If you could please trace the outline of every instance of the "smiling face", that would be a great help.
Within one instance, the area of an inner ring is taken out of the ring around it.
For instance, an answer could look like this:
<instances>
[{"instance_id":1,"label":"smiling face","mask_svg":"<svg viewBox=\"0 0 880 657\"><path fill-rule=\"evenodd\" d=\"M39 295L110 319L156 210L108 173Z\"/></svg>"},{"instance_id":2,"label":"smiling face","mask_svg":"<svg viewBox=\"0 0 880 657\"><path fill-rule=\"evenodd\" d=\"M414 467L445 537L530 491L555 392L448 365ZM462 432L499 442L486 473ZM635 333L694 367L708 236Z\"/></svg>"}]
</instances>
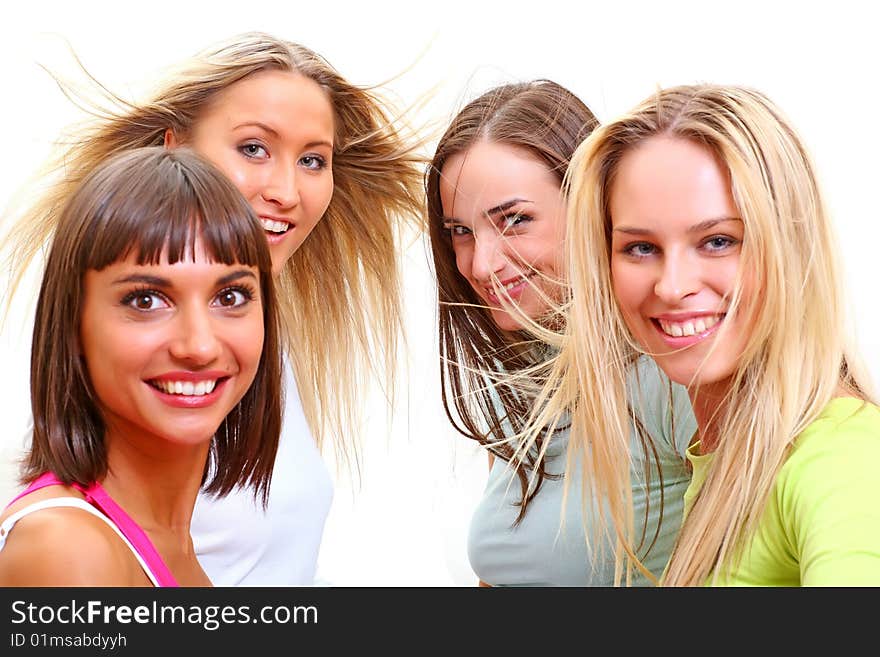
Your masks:
<instances>
[{"instance_id":1,"label":"smiling face","mask_svg":"<svg viewBox=\"0 0 880 657\"><path fill-rule=\"evenodd\" d=\"M620 160L609 197L612 229L611 269L614 292L630 332L673 381L684 385L705 386L725 382L734 372L745 345L749 324L740 316L728 315L729 296L734 292L745 228L733 199L728 176L708 148L681 138L659 136L650 138L625 154ZM716 339L723 325L727 327L723 343Z\"/></svg>"},{"instance_id":2,"label":"smiling face","mask_svg":"<svg viewBox=\"0 0 880 657\"><path fill-rule=\"evenodd\" d=\"M316 82L298 73L270 70L254 74L230 86L216 96L207 108L195 121L190 134L183 136L181 142L209 160L232 180L260 218L269 242L273 271L277 275L324 215L333 194L332 162L334 139L334 112L327 94ZM168 132L165 143L172 147L178 144L178 137Z\"/></svg>"},{"instance_id":3,"label":"smiling face","mask_svg":"<svg viewBox=\"0 0 880 657\"><path fill-rule=\"evenodd\" d=\"M558 179L541 160L524 149L504 144L482 141L448 159L441 170L440 193L445 227L450 230L457 268L483 302L489 307L493 321L500 329L511 331L521 328L520 320L502 304L513 302L528 318L537 318L548 309L537 288L552 297L557 296L562 246L565 206Z\"/></svg>"},{"instance_id":4,"label":"smiling face","mask_svg":"<svg viewBox=\"0 0 880 657\"><path fill-rule=\"evenodd\" d=\"M80 342L84 361L107 428L108 443L117 438L155 448L157 441L193 446L205 444L252 384L261 357L264 333L258 269L254 267L209 262L197 241L195 259L169 265L166 260L156 265L136 265L133 256L98 271L89 269L84 276L84 298L80 321Z\"/></svg>"}]
</instances>

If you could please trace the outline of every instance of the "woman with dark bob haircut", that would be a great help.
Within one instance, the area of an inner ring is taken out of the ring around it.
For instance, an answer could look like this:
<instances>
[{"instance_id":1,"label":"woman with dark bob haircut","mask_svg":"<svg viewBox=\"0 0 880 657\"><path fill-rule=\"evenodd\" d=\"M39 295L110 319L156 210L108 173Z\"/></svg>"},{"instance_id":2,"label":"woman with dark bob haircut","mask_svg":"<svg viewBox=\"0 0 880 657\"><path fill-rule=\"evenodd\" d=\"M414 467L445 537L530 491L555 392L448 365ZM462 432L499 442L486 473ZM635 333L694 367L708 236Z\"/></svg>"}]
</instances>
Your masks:
<instances>
[{"instance_id":1,"label":"woman with dark bob haircut","mask_svg":"<svg viewBox=\"0 0 880 657\"><path fill-rule=\"evenodd\" d=\"M246 200L220 172L189 150L151 147L131 150L101 163L73 192L61 212L40 287L32 341L31 382L33 437L21 471L25 488L0 516L0 586L140 586L211 585L197 560L189 530L192 512L199 490L222 496L241 486L266 503L281 424L281 358L271 260L263 230Z\"/></svg>"}]
</instances>

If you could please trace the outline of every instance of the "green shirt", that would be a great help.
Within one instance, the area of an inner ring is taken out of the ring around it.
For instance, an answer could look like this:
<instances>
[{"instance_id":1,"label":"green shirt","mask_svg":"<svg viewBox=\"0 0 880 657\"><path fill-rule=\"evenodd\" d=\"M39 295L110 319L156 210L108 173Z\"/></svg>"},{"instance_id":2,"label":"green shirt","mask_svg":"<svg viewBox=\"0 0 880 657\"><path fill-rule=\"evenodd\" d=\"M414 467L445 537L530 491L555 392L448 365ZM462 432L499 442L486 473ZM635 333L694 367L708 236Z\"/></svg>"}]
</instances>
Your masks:
<instances>
[{"instance_id":1,"label":"green shirt","mask_svg":"<svg viewBox=\"0 0 880 657\"><path fill-rule=\"evenodd\" d=\"M743 558L727 578L719 577L719 584L738 586L880 586L880 407L850 397L832 399L817 419L795 439L791 453L778 474L755 533L743 548ZM693 467L693 479L685 495L685 514L689 511L711 467L713 454L697 455L694 445L687 453Z\"/></svg>"}]
</instances>

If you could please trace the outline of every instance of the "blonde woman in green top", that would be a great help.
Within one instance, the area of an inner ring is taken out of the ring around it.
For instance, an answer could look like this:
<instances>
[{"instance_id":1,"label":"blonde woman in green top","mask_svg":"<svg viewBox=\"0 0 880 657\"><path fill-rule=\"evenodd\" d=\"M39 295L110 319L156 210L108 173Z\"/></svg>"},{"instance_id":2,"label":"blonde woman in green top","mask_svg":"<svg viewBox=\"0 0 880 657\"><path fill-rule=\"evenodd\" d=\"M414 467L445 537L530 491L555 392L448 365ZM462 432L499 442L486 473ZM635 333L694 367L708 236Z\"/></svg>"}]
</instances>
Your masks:
<instances>
[{"instance_id":1,"label":"blonde woman in green top","mask_svg":"<svg viewBox=\"0 0 880 657\"><path fill-rule=\"evenodd\" d=\"M748 88L699 85L662 90L617 120L600 127L574 154L568 176L567 255L572 294L565 334L533 426L540 427L571 410L573 439L586 454L584 479L607 495L618 538L618 559L633 560L632 537L626 530L632 504L626 485L624 364L634 352L650 354L671 380L687 386L699 427L689 452L695 475L686 497L686 518L661 583L673 586L712 584L769 585L880 585L880 480L875 473L880 454L880 409L847 338L841 277L833 232L806 149L783 114L767 97Z\"/></svg>"}]
</instances>

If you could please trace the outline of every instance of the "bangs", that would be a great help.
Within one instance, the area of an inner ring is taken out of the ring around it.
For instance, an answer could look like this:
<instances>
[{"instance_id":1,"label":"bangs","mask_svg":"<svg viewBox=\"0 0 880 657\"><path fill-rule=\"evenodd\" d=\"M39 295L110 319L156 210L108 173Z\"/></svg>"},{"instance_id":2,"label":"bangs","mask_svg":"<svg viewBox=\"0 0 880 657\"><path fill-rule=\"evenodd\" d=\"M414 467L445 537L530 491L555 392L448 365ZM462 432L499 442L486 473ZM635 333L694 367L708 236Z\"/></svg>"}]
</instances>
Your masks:
<instances>
[{"instance_id":1,"label":"bangs","mask_svg":"<svg viewBox=\"0 0 880 657\"><path fill-rule=\"evenodd\" d=\"M126 153L110 166L103 167L84 183L78 195L85 207L71 208L79 222L83 248L81 270L92 269L99 270L133 255L138 265L157 264L165 259L171 264L194 258L197 243L210 261L229 265L237 263L262 269L272 269L265 235L249 204L226 178L211 165L185 149L167 150L157 146L149 156Z\"/></svg>"}]
</instances>

